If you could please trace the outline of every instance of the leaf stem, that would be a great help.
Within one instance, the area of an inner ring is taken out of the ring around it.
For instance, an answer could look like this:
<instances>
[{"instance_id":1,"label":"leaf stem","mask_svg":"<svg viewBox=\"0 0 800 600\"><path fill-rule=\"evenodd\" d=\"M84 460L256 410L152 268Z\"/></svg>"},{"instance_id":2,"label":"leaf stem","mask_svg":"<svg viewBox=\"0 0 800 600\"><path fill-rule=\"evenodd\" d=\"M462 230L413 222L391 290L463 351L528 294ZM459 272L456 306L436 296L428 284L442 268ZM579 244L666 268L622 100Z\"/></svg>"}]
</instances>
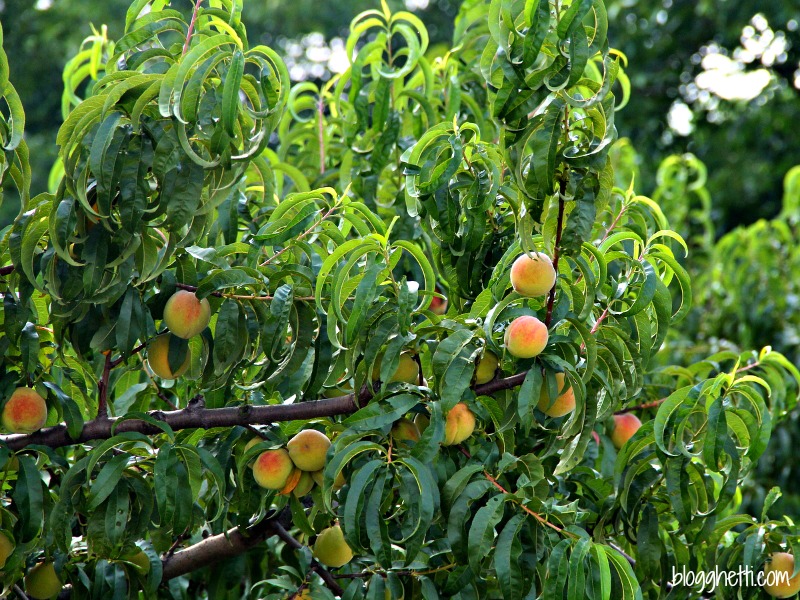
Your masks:
<instances>
[{"instance_id":1,"label":"leaf stem","mask_svg":"<svg viewBox=\"0 0 800 600\"><path fill-rule=\"evenodd\" d=\"M182 55L186 54L188 50L195 26L199 9L202 2L202 0L197 0L194 6L193 11L186 38L182 51Z\"/></svg>"}]
</instances>

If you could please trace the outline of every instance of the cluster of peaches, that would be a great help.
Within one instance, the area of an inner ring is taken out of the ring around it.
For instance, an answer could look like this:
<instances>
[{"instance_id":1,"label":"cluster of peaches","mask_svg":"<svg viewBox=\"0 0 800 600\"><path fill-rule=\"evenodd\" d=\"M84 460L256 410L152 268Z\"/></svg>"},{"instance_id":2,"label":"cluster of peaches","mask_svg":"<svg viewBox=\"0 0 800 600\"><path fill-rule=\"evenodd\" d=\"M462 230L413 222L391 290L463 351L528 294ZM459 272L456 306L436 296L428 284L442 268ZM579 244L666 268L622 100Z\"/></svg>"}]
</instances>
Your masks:
<instances>
[{"instance_id":1,"label":"cluster of peaches","mask_svg":"<svg viewBox=\"0 0 800 600\"><path fill-rule=\"evenodd\" d=\"M170 367L168 358L169 354L170 342L173 336L187 340L199 334L208 326L211 316L210 304L206 298L199 300L193 291L179 290L171 296L164 307L163 320L169 331L156 337L148 346L147 356L149 366L154 373L163 379L174 379L181 376L189 367L191 358L188 351L183 362L174 372Z\"/></svg>"}]
</instances>

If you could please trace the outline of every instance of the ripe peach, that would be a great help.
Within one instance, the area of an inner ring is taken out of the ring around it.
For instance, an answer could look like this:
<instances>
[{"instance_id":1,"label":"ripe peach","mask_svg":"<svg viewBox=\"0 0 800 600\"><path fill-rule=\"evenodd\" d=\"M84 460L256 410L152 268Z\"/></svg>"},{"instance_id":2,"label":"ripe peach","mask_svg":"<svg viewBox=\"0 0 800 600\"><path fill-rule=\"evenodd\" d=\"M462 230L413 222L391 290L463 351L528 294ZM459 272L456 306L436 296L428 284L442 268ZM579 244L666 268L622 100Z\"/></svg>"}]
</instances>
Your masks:
<instances>
[{"instance_id":1,"label":"ripe peach","mask_svg":"<svg viewBox=\"0 0 800 600\"><path fill-rule=\"evenodd\" d=\"M193 291L179 290L169 298L164 308L163 319L165 324L173 334L184 339L188 339L200 333L208 326L211 315L208 299L199 300Z\"/></svg>"},{"instance_id":2,"label":"ripe peach","mask_svg":"<svg viewBox=\"0 0 800 600\"><path fill-rule=\"evenodd\" d=\"M611 434L611 440L614 446L619 449L635 434L642 424L638 417L630 413L625 413L620 415L614 415L614 428Z\"/></svg>"},{"instance_id":3,"label":"ripe peach","mask_svg":"<svg viewBox=\"0 0 800 600\"><path fill-rule=\"evenodd\" d=\"M398 441L411 441L418 442L420 438L420 432L416 424L409 419L403 418L395 422L391 430L391 434L394 439Z\"/></svg>"},{"instance_id":4,"label":"ripe peach","mask_svg":"<svg viewBox=\"0 0 800 600\"><path fill-rule=\"evenodd\" d=\"M476 421L475 416L465 403L460 402L453 407L448 413L446 418L445 433L445 440L442 445L454 445L459 444L469 438L475 429Z\"/></svg>"},{"instance_id":5,"label":"ripe peach","mask_svg":"<svg viewBox=\"0 0 800 600\"><path fill-rule=\"evenodd\" d=\"M56 573L52 563L40 563L29 571L25 577L25 590L28 596L37 600L46 600L53 597L60 592L62 588L62 584Z\"/></svg>"},{"instance_id":6,"label":"ripe peach","mask_svg":"<svg viewBox=\"0 0 800 600\"><path fill-rule=\"evenodd\" d=\"M287 480L286 484L284 486L279 492L280 495L287 495L293 492L297 486L300 480L301 476L303 472L299 469L295 467Z\"/></svg>"},{"instance_id":7,"label":"ripe peach","mask_svg":"<svg viewBox=\"0 0 800 600\"><path fill-rule=\"evenodd\" d=\"M530 255L524 254L518 257L511 267L510 276L511 283L515 291L524 296L533 297L546 295L554 286L556 279L556 274L551 260L545 253L537 252Z\"/></svg>"},{"instance_id":8,"label":"ripe peach","mask_svg":"<svg viewBox=\"0 0 800 600\"><path fill-rule=\"evenodd\" d=\"M510 354L518 358L532 358L538 355L543 351L547 344L549 336L546 325L536 317L525 315L514 319L506 329L504 339L505 345Z\"/></svg>"},{"instance_id":9,"label":"ripe peach","mask_svg":"<svg viewBox=\"0 0 800 600\"><path fill-rule=\"evenodd\" d=\"M419 383L419 365L409 353L402 353L399 358L398 366L394 373L386 383L399 382L403 382L415 385ZM380 357L376 362L372 374L372 378L374 382L380 378L381 362Z\"/></svg>"},{"instance_id":10,"label":"ripe peach","mask_svg":"<svg viewBox=\"0 0 800 600\"><path fill-rule=\"evenodd\" d=\"M346 542L342 530L338 524L322 531L318 536L314 544L313 553L317 560L324 565L329 567L338 568L346 564L352 560L353 556L353 552Z\"/></svg>"},{"instance_id":11,"label":"ripe peach","mask_svg":"<svg viewBox=\"0 0 800 600\"><path fill-rule=\"evenodd\" d=\"M159 377L163 379L175 379L179 377L189 368L191 360L190 353L188 349L184 360L180 367L173 372L169 363L169 354L170 340L173 334L168 333L157 336L149 345L147 354L148 363L152 371Z\"/></svg>"},{"instance_id":12,"label":"ripe peach","mask_svg":"<svg viewBox=\"0 0 800 600\"><path fill-rule=\"evenodd\" d=\"M259 485L267 489L280 490L284 488L293 472L295 467L287 451L283 448L279 449L268 450L259 455L253 467L253 474L256 481Z\"/></svg>"},{"instance_id":13,"label":"ripe peach","mask_svg":"<svg viewBox=\"0 0 800 600\"><path fill-rule=\"evenodd\" d=\"M15 546L11 540L5 532L0 532L0 569L4 566L8 558L13 552Z\"/></svg>"},{"instance_id":14,"label":"ripe peach","mask_svg":"<svg viewBox=\"0 0 800 600\"><path fill-rule=\"evenodd\" d=\"M437 315L443 315L446 313L448 306L448 302L446 298L445 299L433 296L429 307L430 311Z\"/></svg>"},{"instance_id":15,"label":"ripe peach","mask_svg":"<svg viewBox=\"0 0 800 600\"><path fill-rule=\"evenodd\" d=\"M795 565L795 561L793 555L785 552L777 552L771 554L771 560L765 564L764 571L765 582L763 586L764 591L771 596L777 598L788 598L795 595L800 589L800 573L791 578Z\"/></svg>"},{"instance_id":16,"label":"ripe peach","mask_svg":"<svg viewBox=\"0 0 800 600\"><path fill-rule=\"evenodd\" d=\"M498 357L490 351L486 350L479 360L476 367L475 374L475 383L479 385L487 383L493 379L499 365Z\"/></svg>"},{"instance_id":17,"label":"ripe peach","mask_svg":"<svg viewBox=\"0 0 800 600\"><path fill-rule=\"evenodd\" d=\"M4 428L13 433L21 433L28 434L37 431L43 427L47 419L47 406L45 400L33 389L26 387L17 387L3 407L1 420Z\"/></svg>"},{"instance_id":18,"label":"ripe peach","mask_svg":"<svg viewBox=\"0 0 800 600\"><path fill-rule=\"evenodd\" d=\"M304 471L300 471L300 476L297 484L292 491L295 497L300 498L308 494L312 489L315 483L311 473Z\"/></svg>"},{"instance_id":19,"label":"ripe peach","mask_svg":"<svg viewBox=\"0 0 800 600\"><path fill-rule=\"evenodd\" d=\"M538 408L547 415L551 417L560 417L567 414L575 409L576 404L574 392L573 388L566 382L564 373L559 372L555 375L558 391L558 395L552 403L548 393L547 382L544 380L540 393L538 404Z\"/></svg>"},{"instance_id":20,"label":"ripe peach","mask_svg":"<svg viewBox=\"0 0 800 600\"><path fill-rule=\"evenodd\" d=\"M327 436L322 432L312 429L308 429L300 432L291 439L287 444L288 452L294 464L300 469L304 471L317 471L323 468L325 464L327 451L331 444Z\"/></svg>"}]
</instances>

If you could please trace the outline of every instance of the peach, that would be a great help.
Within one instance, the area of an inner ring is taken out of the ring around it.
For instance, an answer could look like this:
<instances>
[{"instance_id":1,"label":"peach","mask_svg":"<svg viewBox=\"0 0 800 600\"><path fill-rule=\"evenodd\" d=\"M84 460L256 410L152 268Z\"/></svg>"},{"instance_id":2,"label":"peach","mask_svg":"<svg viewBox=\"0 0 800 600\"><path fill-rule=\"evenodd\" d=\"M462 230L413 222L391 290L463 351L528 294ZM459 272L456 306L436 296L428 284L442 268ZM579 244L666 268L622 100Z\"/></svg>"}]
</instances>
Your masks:
<instances>
[{"instance_id":1,"label":"peach","mask_svg":"<svg viewBox=\"0 0 800 600\"><path fill-rule=\"evenodd\" d=\"M284 486L279 492L280 495L287 495L293 492L297 486L300 480L301 476L303 472L299 469L295 467L287 480L286 484Z\"/></svg>"},{"instance_id":2,"label":"peach","mask_svg":"<svg viewBox=\"0 0 800 600\"><path fill-rule=\"evenodd\" d=\"M333 488L334 491L341 489L345 485L346 481L344 474L340 471L334 481ZM314 481L318 486L323 487L324 481L324 476L322 470L318 470L311 473L311 475Z\"/></svg>"},{"instance_id":3,"label":"peach","mask_svg":"<svg viewBox=\"0 0 800 600\"><path fill-rule=\"evenodd\" d=\"M151 566L149 557L144 551L140 550L140 551L126 558L126 560L134 564L136 569L140 574L145 575L149 573Z\"/></svg>"},{"instance_id":4,"label":"peach","mask_svg":"<svg viewBox=\"0 0 800 600\"><path fill-rule=\"evenodd\" d=\"M256 481L261 487L273 490L282 490L286 485L295 468L289 454L286 449L279 449L267 450L259 455L253 467L253 474Z\"/></svg>"},{"instance_id":5,"label":"peach","mask_svg":"<svg viewBox=\"0 0 800 600\"><path fill-rule=\"evenodd\" d=\"M5 564L8 558L13 552L15 546L11 540L5 532L0 532L0 568L4 567Z\"/></svg>"},{"instance_id":6,"label":"peach","mask_svg":"<svg viewBox=\"0 0 800 600\"><path fill-rule=\"evenodd\" d=\"M611 440L614 446L619 449L635 434L642 424L638 417L630 413L625 413L620 415L614 415L614 428L611 434Z\"/></svg>"},{"instance_id":7,"label":"peach","mask_svg":"<svg viewBox=\"0 0 800 600\"><path fill-rule=\"evenodd\" d=\"M322 432L312 429L308 429L300 432L293 437L287 444L288 452L295 466L304 471L317 471L323 468L325 464L327 451L331 444L327 436Z\"/></svg>"},{"instance_id":8,"label":"peach","mask_svg":"<svg viewBox=\"0 0 800 600\"><path fill-rule=\"evenodd\" d=\"M45 425L47 418L47 406L45 400L33 389L26 387L19 387L13 392L3 408L1 420L4 428L13 433L29 434L39 430Z\"/></svg>"},{"instance_id":9,"label":"peach","mask_svg":"<svg viewBox=\"0 0 800 600\"><path fill-rule=\"evenodd\" d=\"M445 440L442 444L447 446L459 444L471 436L475 428L476 422L475 416L465 403L461 402L453 407L448 413L446 418L445 433Z\"/></svg>"},{"instance_id":10,"label":"peach","mask_svg":"<svg viewBox=\"0 0 800 600\"><path fill-rule=\"evenodd\" d=\"M514 262L510 271L510 280L515 291L524 296L529 297L545 296L553 287L556 280L556 273L551 259L545 253L537 252L530 255L524 254L518 257Z\"/></svg>"},{"instance_id":11,"label":"peach","mask_svg":"<svg viewBox=\"0 0 800 600\"><path fill-rule=\"evenodd\" d=\"M193 291L179 290L169 298L164 308L163 319L170 332L181 338L188 339L202 332L209 324L211 315L210 306L207 299L199 300Z\"/></svg>"},{"instance_id":12,"label":"peach","mask_svg":"<svg viewBox=\"0 0 800 600\"><path fill-rule=\"evenodd\" d=\"M306 471L300 471L300 477L295 487L292 491L295 497L300 498L308 494L312 489L315 483L311 473Z\"/></svg>"},{"instance_id":13,"label":"peach","mask_svg":"<svg viewBox=\"0 0 800 600\"><path fill-rule=\"evenodd\" d=\"M338 568L346 564L352 560L353 556L353 552L345 540L341 527L337 524L322 531L318 536L314 544L313 553L317 560L324 565L329 567Z\"/></svg>"},{"instance_id":14,"label":"peach","mask_svg":"<svg viewBox=\"0 0 800 600\"><path fill-rule=\"evenodd\" d=\"M328 388L324 388L323 393L324 397L329 398L337 397L347 395L353 393L353 387L352 380L348 379L349 380L340 381L336 387Z\"/></svg>"},{"instance_id":15,"label":"peach","mask_svg":"<svg viewBox=\"0 0 800 600\"><path fill-rule=\"evenodd\" d=\"M475 372L475 383L479 385L487 383L493 379L499 365L498 357L490 351L486 350L478 361Z\"/></svg>"},{"instance_id":16,"label":"peach","mask_svg":"<svg viewBox=\"0 0 800 600\"><path fill-rule=\"evenodd\" d=\"M191 360L190 353L188 349L183 363L174 372L169 363L169 350L172 334L167 333L158 336L149 344L147 353L148 363L152 371L159 377L163 379L175 379L179 377L189 368Z\"/></svg>"},{"instance_id":17,"label":"peach","mask_svg":"<svg viewBox=\"0 0 800 600\"><path fill-rule=\"evenodd\" d=\"M431 301L429 308L431 312L437 315L443 315L446 313L448 306L448 302L446 298L441 298L434 296Z\"/></svg>"},{"instance_id":18,"label":"peach","mask_svg":"<svg viewBox=\"0 0 800 600\"><path fill-rule=\"evenodd\" d=\"M386 383L403 382L415 385L419 383L419 365L409 353L402 353L399 358L398 366L394 373ZM372 374L373 381L380 379L381 359L377 359Z\"/></svg>"},{"instance_id":19,"label":"peach","mask_svg":"<svg viewBox=\"0 0 800 600\"><path fill-rule=\"evenodd\" d=\"M391 434L394 439L398 441L411 441L418 442L420 438L420 432L416 424L409 419L403 418L395 422L391 430Z\"/></svg>"},{"instance_id":20,"label":"peach","mask_svg":"<svg viewBox=\"0 0 800 600\"><path fill-rule=\"evenodd\" d=\"M536 317L525 315L513 320L506 329L504 339L505 346L511 355L520 358L532 358L538 355L543 351L547 344L549 336L546 325Z\"/></svg>"},{"instance_id":21,"label":"peach","mask_svg":"<svg viewBox=\"0 0 800 600\"><path fill-rule=\"evenodd\" d=\"M771 560L765 564L764 571L764 581L763 588L766 593L775 598L788 598L795 595L800 589L800 573L791 578L795 568L795 561L793 555L785 552L777 552L771 554Z\"/></svg>"},{"instance_id":22,"label":"peach","mask_svg":"<svg viewBox=\"0 0 800 600\"><path fill-rule=\"evenodd\" d=\"M558 393L555 401L551 401L548 391L547 381L543 381L538 403L538 408L547 415L551 417L561 417L573 411L576 405L575 397L573 388L566 382L564 373L558 372L555 376L557 385Z\"/></svg>"},{"instance_id":23,"label":"peach","mask_svg":"<svg viewBox=\"0 0 800 600\"><path fill-rule=\"evenodd\" d=\"M46 600L53 597L60 592L62 588L62 584L55 571L53 563L40 563L29 571L25 577L25 590L28 596L37 600Z\"/></svg>"}]
</instances>

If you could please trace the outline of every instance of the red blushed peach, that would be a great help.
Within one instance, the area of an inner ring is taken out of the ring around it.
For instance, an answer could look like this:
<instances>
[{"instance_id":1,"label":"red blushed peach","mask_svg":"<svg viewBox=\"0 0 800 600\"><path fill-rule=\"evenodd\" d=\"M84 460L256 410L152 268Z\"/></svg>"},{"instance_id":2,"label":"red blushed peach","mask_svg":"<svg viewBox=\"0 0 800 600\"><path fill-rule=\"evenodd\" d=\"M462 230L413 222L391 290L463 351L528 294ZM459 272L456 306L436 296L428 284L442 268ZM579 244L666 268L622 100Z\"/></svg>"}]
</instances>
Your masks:
<instances>
[{"instance_id":1,"label":"red blushed peach","mask_svg":"<svg viewBox=\"0 0 800 600\"><path fill-rule=\"evenodd\" d=\"M295 470L295 466L290 457L288 452L284 449L276 449L272 450L268 450L259 455L253 466L253 474L256 481L261 487L274 490L281 490L285 488L290 478Z\"/></svg>"},{"instance_id":2,"label":"red blushed peach","mask_svg":"<svg viewBox=\"0 0 800 600\"><path fill-rule=\"evenodd\" d=\"M511 284L516 292L527 297L534 297L546 295L554 286L556 279L556 274L551 260L546 254L538 252L530 255L524 254L517 258L513 264L510 273Z\"/></svg>"},{"instance_id":3,"label":"red blushed peach","mask_svg":"<svg viewBox=\"0 0 800 600\"><path fill-rule=\"evenodd\" d=\"M47 419L47 406L45 400L33 389L26 387L18 387L12 394L3 408L1 420L4 428L13 433L29 434L39 430L44 426Z\"/></svg>"},{"instance_id":4,"label":"red blushed peach","mask_svg":"<svg viewBox=\"0 0 800 600\"><path fill-rule=\"evenodd\" d=\"M211 314L208 299L199 300L193 291L179 290L169 298L164 308L163 319L170 332L181 338L188 339L202 332L209 325Z\"/></svg>"},{"instance_id":5,"label":"red blushed peach","mask_svg":"<svg viewBox=\"0 0 800 600\"><path fill-rule=\"evenodd\" d=\"M471 436L475 428L476 422L475 416L465 403L461 402L453 407L448 413L446 418L445 433L445 440L443 444L447 446L459 444Z\"/></svg>"},{"instance_id":6,"label":"red blushed peach","mask_svg":"<svg viewBox=\"0 0 800 600\"><path fill-rule=\"evenodd\" d=\"M800 591L800 573L791 577L795 567L795 561L793 555L785 552L778 552L771 554L771 559L764 567L764 583L763 588L766 593L773 597L782 599L792 597Z\"/></svg>"},{"instance_id":7,"label":"red blushed peach","mask_svg":"<svg viewBox=\"0 0 800 600\"><path fill-rule=\"evenodd\" d=\"M547 415L551 417L560 417L565 415L574 410L576 405L575 397L573 388L567 383L565 383L565 374L560 372L555 374L558 391L558 395L555 401L551 402L546 382L543 382L538 403L538 408Z\"/></svg>"},{"instance_id":8,"label":"red blushed peach","mask_svg":"<svg viewBox=\"0 0 800 600\"><path fill-rule=\"evenodd\" d=\"M518 358L531 358L537 356L543 351L547 344L549 336L546 325L536 317L525 315L514 319L506 329L504 339L505 345L510 354Z\"/></svg>"},{"instance_id":9,"label":"red blushed peach","mask_svg":"<svg viewBox=\"0 0 800 600\"><path fill-rule=\"evenodd\" d=\"M410 420L405 418L403 418L395 422L391 430L391 434L394 439L398 441L411 441L418 442L420 438L420 432L416 424Z\"/></svg>"},{"instance_id":10,"label":"red blushed peach","mask_svg":"<svg viewBox=\"0 0 800 600\"><path fill-rule=\"evenodd\" d=\"M630 413L625 413L620 415L614 415L614 428L611 434L611 440L614 446L619 449L635 434L642 424L638 417Z\"/></svg>"},{"instance_id":11,"label":"red blushed peach","mask_svg":"<svg viewBox=\"0 0 800 600\"><path fill-rule=\"evenodd\" d=\"M430 311L437 315L444 315L447 310L448 304L447 300L437 297L433 297L429 306Z\"/></svg>"}]
</instances>

